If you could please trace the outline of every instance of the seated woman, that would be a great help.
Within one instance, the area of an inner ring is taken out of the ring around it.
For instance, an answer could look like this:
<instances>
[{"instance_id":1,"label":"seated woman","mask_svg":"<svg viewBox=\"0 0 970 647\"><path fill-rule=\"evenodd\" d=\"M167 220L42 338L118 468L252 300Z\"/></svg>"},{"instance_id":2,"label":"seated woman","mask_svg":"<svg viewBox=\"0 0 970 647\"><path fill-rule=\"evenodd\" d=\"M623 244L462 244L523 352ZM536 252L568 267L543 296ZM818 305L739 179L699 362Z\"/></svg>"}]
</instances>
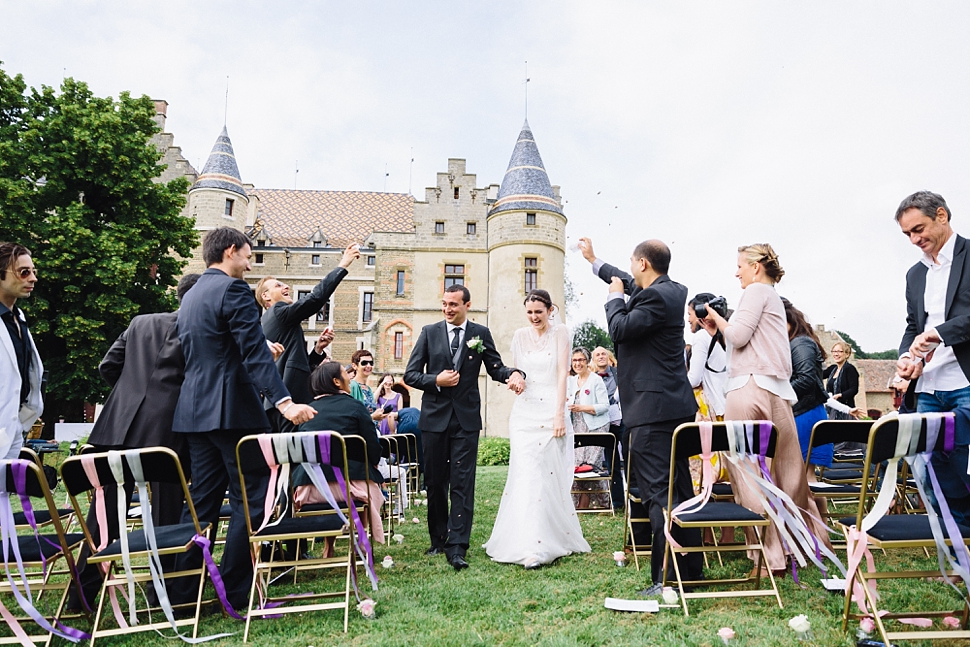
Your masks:
<instances>
[{"instance_id":1,"label":"seated woman","mask_svg":"<svg viewBox=\"0 0 970 647\"><path fill-rule=\"evenodd\" d=\"M570 413L574 434L595 433L609 433L609 396L603 379L596 373L590 370L591 353L585 347L576 347L572 352L570 375L567 380L567 405ZM589 446L574 449L574 465L584 471L604 472L607 467L603 447ZM574 506L578 509L592 509L609 508L611 504L609 492L599 492L595 494L573 494ZM592 480L580 478L574 481L573 490L600 490L603 484L597 479Z\"/></svg>"},{"instance_id":2,"label":"seated woman","mask_svg":"<svg viewBox=\"0 0 970 647\"><path fill-rule=\"evenodd\" d=\"M316 417L298 427L300 431L312 431L331 430L343 436L357 435L363 438L366 442L369 467L357 461L348 461L349 485L352 497L356 500L369 500L369 518L363 521L370 524L375 542L384 543L384 534L380 511L385 501L380 485L385 481L376 467L381 458L381 449L374 423L364 404L350 396L350 378L342 365L336 362L321 363L310 376L310 388L316 399L310 404L316 411ZM295 489L294 499L296 506L326 502L325 497L317 490L303 470L296 470L293 477ZM324 466L323 471L337 500L344 501L343 492L337 484L332 469ZM369 492L367 486L368 475L370 480Z\"/></svg>"}]
</instances>

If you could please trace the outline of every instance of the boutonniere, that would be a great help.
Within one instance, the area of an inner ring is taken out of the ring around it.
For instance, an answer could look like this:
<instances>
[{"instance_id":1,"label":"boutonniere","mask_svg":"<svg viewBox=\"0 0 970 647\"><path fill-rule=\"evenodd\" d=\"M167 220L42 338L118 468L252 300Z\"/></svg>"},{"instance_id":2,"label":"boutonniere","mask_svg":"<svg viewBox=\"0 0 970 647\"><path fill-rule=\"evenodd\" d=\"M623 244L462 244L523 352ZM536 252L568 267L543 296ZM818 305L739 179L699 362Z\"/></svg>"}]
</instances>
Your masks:
<instances>
[{"instance_id":1,"label":"boutonniere","mask_svg":"<svg viewBox=\"0 0 970 647\"><path fill-rule=\"evenodd\" d=\"M583 392L587 395L590 395L590 391L591 390L587 389Z\"/></svg>"},{"instance_id":2,"label":"boutonniere","mask_svg":"<svg viewBox=\"0 0 970 647\"><path fill-rule=\"evenodd\" d=\"M480 354L484 351L484 344L482 340L479 336L477 336L467 341L467 347L475 351Z\"/></svg>"}]
</instances>

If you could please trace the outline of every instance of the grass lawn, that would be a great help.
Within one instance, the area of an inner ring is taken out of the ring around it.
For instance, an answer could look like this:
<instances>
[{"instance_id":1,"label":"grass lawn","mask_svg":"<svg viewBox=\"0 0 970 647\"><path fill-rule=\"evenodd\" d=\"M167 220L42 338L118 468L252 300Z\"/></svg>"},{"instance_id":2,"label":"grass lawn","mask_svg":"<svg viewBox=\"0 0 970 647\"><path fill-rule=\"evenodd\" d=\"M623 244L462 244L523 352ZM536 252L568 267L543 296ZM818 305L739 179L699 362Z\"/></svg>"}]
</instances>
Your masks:
<instances>
[{"instance_id":1,"label":"grass lawn","mask_svg":"<svg viewBox=\"0 0 970 647\"><path fill-rule=\"evenodd\" d=\"M663 608L659 614L623 614L604 609L605 597L635 597L635 591L649 584L649 565L638 573L634 567L616 568L611 555L622 543L622 516L583 515L582 526L593 553L567 557L536 571L491 562L480 547L490 533L508 467L479 467L475 522L469 554L470 569L456 574L443 556L428 557L423 554L428 545L424 507L410 508L408 518L419 518L419 524L409 522L399 531L406 537L403 545L377 546L374 561L391 554L396 564L390 571L377 566L381 589L372 595L377 601L378 619L369 622L352 610L349 633L342 632L342 612L330 611L254 621L249 644L283 646L361 645L372 646L433 645L437 646L496 645L590 646L595 645L721 645L717 630L730 625L738 635L733 645L801 645L786 622L802 612L811 620L815 645L855 645L839 628L843 596L826 592L818 582L819 572L811 567L799 571L805 590L795 585L790 576L780 582L784 610L770 598L693 601L690 619L677 610ZM894 603L926 608L959 607L959 597L942 584L911 581L904 584L881 583L886 608L901 608ZM242 624L217 615L203 618L199 635L238 631L232 638L205 643L213 645L241 645ZM170 646L181 642L145 632L134 638L98 639L98 645ZM921 551L889 555L898 566L934 567L936 559L927 560ZM739 557L725 562L724 571L741 574L750 570L751 562ZM313 591L315 580L307 578L291 591Z\"/></svg>"}]
</instances>

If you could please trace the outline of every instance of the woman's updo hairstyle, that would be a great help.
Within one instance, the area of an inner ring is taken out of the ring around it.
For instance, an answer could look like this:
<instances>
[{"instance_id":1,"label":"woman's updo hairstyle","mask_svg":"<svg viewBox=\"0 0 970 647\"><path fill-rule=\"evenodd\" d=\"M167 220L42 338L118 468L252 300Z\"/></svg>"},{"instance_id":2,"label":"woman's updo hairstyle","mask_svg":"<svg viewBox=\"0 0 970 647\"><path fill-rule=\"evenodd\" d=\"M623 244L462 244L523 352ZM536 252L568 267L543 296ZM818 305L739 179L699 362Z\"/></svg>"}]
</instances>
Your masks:
<instances>
[{"instance_id":1,"label":"woman's updo hairstyle","mask_svg":"<svg viewBox=\"0 0 970 647\"><path fill-rule=\"evenodd\" d=\"M314 370L310 377L310 386L311 392L314 396L325 395L333 395L341 392L335 381L340 379L342 366L339 362L323 362Z\"/></svg>"},{"instance_id":2,"label":"woman's updo hairstyle","mask_svg":"<svg viewBox=\"0 0 970 647\"><path fill-rule=\"evenodd\" d=\"M774 283L778 283L786 273L781 266L777 255L769 244L764 243L738 247L738 252L743 255L749 264L759 263L763 266L766 276Z\"/></svg>"},{"instance_id":3,"label":"woman's updo hairstyle","mask_svg":"<svg viewBox=\"0 0 970 647\"><path fill-rule=\"evenodd\" d=\"M538 289L534 289L528 293L523 303L524 305L531 301L534 302L541 302L550 312L554 307L550 294L546 290Z\"/></svg>"}]
</instances>

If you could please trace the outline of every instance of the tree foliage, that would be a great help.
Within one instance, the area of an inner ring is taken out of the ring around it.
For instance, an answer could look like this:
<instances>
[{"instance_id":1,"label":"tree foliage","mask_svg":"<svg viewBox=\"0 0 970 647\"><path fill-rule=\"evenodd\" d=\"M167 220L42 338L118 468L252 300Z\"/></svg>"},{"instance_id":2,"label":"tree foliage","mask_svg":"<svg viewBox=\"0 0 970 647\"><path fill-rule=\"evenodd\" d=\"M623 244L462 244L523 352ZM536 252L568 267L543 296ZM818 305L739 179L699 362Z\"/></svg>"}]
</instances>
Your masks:
<instances>
[{"instance_id":1,"label":"tree foliage","mask_svg":"<svg viewBox=\"0 0 970 647\"><path fill-rule=\"evenodd\" d=\"M898 358L898 351L893 349L871 353L867 353L861 349L859 345L851 336L844 332L836 330L835 332L840 335L845 342L853 349L855 356L859 359L892 359L894 360Z\"/></svg>"},{"instance_id":2,"label":"tree foliage","mask_svg":"<svg viewBox=\"0 0 970 647\"><path fill-rule=\"evenodd\" d=\"M573 332L573 346L577 347L581 346L586 348L591 351L598 346L602 346L612 351L615 349L607 331L598 326L592 319L583 322L576 327Z\"/></svg>"},{"instance_id":3,"label":"tree foliage","mask_svg":"<svg viewBox=\"0 0 970 647\"><path fill-rule=\"evenodd\" d=\"M85 83L65 78L59 91L47 86L28 90L22 75L10 76L0 67L0 240L18 241L31 249L40 275L33 297L19 303L28 314L32 332L47 371L48 413L58 415L77 412L80 402L101 400L109 390L97 373L97 365L110 344L137 314L172 310L176 304L171 290L185 262L177 256L188 257L198 240L191 219L181 215L188 185L183 178L159 184L161 153L150 139L158 131L153 102L147 97L133 98L125 91L117 99L96 97Z\"/></svg>"}]
</instances>

